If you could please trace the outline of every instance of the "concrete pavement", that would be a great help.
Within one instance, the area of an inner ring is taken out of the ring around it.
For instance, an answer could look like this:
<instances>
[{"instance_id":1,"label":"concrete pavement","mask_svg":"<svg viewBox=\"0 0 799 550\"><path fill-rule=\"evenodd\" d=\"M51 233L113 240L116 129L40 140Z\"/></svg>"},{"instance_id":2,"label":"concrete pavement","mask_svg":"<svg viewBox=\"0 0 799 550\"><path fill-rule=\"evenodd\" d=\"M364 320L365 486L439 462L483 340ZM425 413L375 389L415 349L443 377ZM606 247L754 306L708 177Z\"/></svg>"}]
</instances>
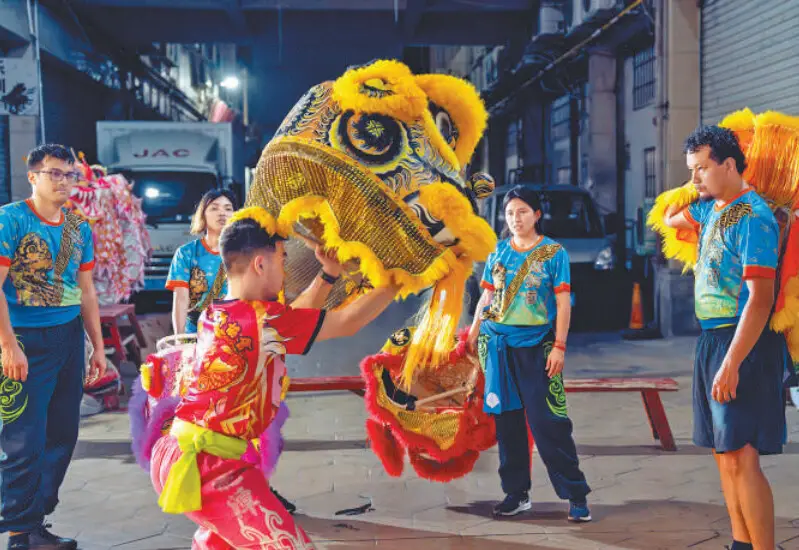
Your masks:
<instances>
[{"instance_id":1,"label":"concrete pavement","mask_svg":"<svg viewBox=\"0 0 799 550\"><path fill-rule=\"evenodd\" d=\"M556 498L538 456L534 463L533 512L500 522L490 517L491 506L502 496L497 475L498 458L496 448L483 452L472 474L445 485L419 479L408 465L402 478L389 478L371 451L364 444L364 409L362 400L348 393L290 395L288 403L292 414L285 428L287 445L272 483L300 508L296 517L320 548L444 549L663 549L682 548L721 549L732 540L714 462L707 452L690 444L691 424L690 375L694 338L679 338L641 342L624 342L614 335L573 335L567 358L567 377L622 376L672 376L680 382L682 391L662 396L679 449L674 453L662 452L653 441L639 394L569 394L568 403L582 465L594 492L589 497L595 522L577 526L566 523L566 504ZM189 548L194 526L182 517L161 514L147 476L134 462L129 451L128 424L126 414L106 413L85 420L75 458L61 495L61 505L52 519L56 532L78 537L84 550L113 548L159 550ZM778 539L783 549L799 549L799 412L789 409L789 443L783 456L763 458L764 470L774 486ZM322 371L325 361L312 356L292 363L293 375L357 373L341 356L334 372ZM371 503L366 513L350 516L335 513ZM148 319L150 330L160 321ZM337 347L325 351L333 358Z\"/></svg>"}]
</instances>

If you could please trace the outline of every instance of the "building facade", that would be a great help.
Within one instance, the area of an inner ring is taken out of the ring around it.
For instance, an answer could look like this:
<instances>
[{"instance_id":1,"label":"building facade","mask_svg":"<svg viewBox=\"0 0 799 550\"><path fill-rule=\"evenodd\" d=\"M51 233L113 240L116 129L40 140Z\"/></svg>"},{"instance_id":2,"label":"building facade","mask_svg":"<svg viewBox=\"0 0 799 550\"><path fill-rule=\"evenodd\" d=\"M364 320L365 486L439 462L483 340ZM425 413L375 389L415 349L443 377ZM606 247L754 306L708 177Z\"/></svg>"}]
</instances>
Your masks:
<instances>
[{"instance_id":1,"label":"building facade","mask_svg":"<svg viewBox=\"0 0 799 550\"><path fill-rule=\"evenodd\" d=\"M115 43L111 29L96 28L73 13L67 3L56 7L41 6L38 2L0 2L0 156L0 204L30 196L24 156L35 145L44 141L63 143L85 153L90 162L96 161L96 121L101 120L231 120L244 109L242 93L220 87L225 78L239 75L236 46L226 44L155 44L143 51L129 53Z\"/></svg>"},{"instance_id":2,"label":"building facade","mask_svg":"<svg viewBox=\"0 0 799 550\"><path fill-rule=\"evenodd\" d=\"M715 124L728 113L747 107L756 112L771 110L781 111L793 115L799 114L799 95L795 92L799 84L799 42L794 25L799 17L799 3L776 0L761 0L755 10L752 3L745 0L704 0L701 12L701 116L703 123Z\"/></svg>"},{"instance_id":3,"label":"building facade","mask_svg":"<svg viewBox=\"0 0 799 550\"><path fill-rule=\"evenodd\" d=\"M432 48L431 69L469 78L482 93L490 112L489 127L477 168L491 172L499 188L518 183L578 186L590 192L601 214L607 218L606 230L616 235L615 251L624 281L619 297L619 309L629 311L633 281L644 285L647 320L665 335L695 331L690 277L683 276L678 267L659 259L656 237L645 228L644 220L658 192L684 182L687 177L681 141L699 122L699 19L701 11L694 0L561 0L542 0L533 14L536 32L528 38L493 48ZM496 205L485 207L487 216L496 216Z\"/></svg>"}]
</instances>

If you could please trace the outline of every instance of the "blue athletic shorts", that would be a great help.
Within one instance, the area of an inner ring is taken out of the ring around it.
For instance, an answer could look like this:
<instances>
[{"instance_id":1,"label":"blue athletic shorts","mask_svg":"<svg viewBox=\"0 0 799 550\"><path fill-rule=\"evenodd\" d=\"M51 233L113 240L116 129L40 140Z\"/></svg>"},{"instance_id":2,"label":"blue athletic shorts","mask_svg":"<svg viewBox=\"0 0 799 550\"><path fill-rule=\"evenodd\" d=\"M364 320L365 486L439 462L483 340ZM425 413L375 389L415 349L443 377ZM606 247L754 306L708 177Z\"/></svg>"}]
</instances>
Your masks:
<instances>
[{"instance_id":1,"label":"blue athletic shorts","mask_svg":"<svg viewBox=\"0 0 799 550\"><path fill-rule=\"evenodd\" d=\"M693 384L694 442L697 446L711 448L720 453L739 450L748 443L762 454L782 454L785 432L784 383L788 354L784 336L766 329L750 353L740 366L736 399L722 405L711 397L714 378L722 364L733 338L736 326L702 331L697 343Z\"/></svg>"}]
</instances>

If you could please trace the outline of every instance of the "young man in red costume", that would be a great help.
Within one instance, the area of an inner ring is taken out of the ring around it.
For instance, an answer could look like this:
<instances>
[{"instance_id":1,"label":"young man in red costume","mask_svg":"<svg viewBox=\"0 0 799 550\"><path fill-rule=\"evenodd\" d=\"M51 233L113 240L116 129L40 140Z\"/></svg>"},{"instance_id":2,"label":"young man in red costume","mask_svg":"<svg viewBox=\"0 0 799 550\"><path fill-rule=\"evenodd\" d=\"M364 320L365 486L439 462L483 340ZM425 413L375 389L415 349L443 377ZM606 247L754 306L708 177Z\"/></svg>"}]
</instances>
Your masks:
<instances>
[{"instance_id":1,"label":"young man in red costume","mask_svg":"<svg viewBox=\"0 0 799 550\"><path fill-rule=\"evenodd\" d=\"M287 413L282 403L289 385L284 355L306 353L315 341L353 335L387 308L399 289L394 286L377 288L344 309L328 313L320 309L303 309L303 302L314 303L312 292L298 298L290 308L277 300L283 287L285 250L274 219L260 206L236 212L220 236L220 250L228 275L229 299L212 303L201 317L193 376L177 408L171 431L154 445L151 466L152 481L160 496L159 503L166 513L184 513L200 526L194 538L193 549L265 548L313 548L312 543L270 490L268 476L275 463L280 445L279 427ZM245 456L257 437L260 450L260 468Z\"/></svg>"}]
</instances>

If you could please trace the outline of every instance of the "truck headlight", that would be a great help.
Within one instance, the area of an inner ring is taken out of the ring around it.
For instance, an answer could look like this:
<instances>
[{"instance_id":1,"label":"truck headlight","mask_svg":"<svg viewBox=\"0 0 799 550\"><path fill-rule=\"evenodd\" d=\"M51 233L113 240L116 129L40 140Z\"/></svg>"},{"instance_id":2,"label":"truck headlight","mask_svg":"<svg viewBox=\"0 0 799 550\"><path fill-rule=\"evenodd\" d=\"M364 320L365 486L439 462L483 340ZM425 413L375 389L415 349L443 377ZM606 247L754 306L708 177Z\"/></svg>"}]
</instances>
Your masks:
<instances>
[{"instance_id":1,"label":"truck headlight","mask_svg":"<svg viewBox=\"0 0 799 550\"><path fill-rule=\"evenodd\" d=\"M599 270L610 270L614 268L615 264L615 256L613 250L611 246L607 246L601 250L598 254L594 264L594 269Z\"/></svg>"}]
</instances>

